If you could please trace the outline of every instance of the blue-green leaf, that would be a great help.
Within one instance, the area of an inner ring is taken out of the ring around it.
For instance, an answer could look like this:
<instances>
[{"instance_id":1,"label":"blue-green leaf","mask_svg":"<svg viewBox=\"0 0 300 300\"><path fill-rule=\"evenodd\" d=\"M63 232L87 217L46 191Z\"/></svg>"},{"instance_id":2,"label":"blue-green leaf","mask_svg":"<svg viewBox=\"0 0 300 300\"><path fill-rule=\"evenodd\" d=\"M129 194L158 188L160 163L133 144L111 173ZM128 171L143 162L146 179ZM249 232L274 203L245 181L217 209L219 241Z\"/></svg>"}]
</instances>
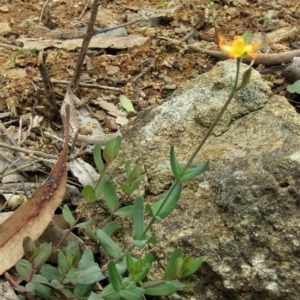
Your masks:
<instances>
[{"instance_id":1,"label":"blue-green leaf","mask_svg":"<svg viewBox=\"0 0 300 300\"><path fill-rule=\"evenodd\" d=\"M105 277L101 271L98 265L93 265L84 270L81 270L76 279L77 283L84 284L93 284L104 279L105 279Z\"/></svg>"},{"instance_id":2,"label":"blue-green leaf","mask_svg":"<svg viewBox=\"0 0 300 300\"><path fill-rule=\"evenodd\" d=\"M164 198L158 201L153 207L153 214L158 217L162 219L166 218L175 209L180 198L181 193L182 189L182 184L178 182L169 196L165 203L164 202Z\"/></svg>"},{"instance_id":3,"label":"blue-green leaf","mask_svg":"<svg viewBox=\"0 0 300 300\"><path fill-rule=\"evenodd\" d=\"M114 261L110 261L107 266L109 276L110 280L112 286L115 291L120 291L122 287L122 283L123 279L121 275L120 274L117 269Z\"/></svg>"},{"instance_id":4,"label":"blue-green leaf","mask_svg":"<svg viewBox=\"0 0 300 300\"><path fill-rule=\"evenodd\" d=\"M111 163L117 156L119 152L122 140L120 136L117 136L117 137L109 141L106 145L103 152L103 158L104 158L106 162Z\"/></svg>"},{"instance_id":5,"label":"blue-green leaf","mask_svg":"<svg viewBox=\"0 0 300 300\"><path fill-rule=\"evenodd\" d=\"M114 233L117 228L117 222L113 221L108 223L104 226L103 226L102 230L109 236L110 236Z\"/></svg>"},{"instance_id":6,"label":"blue-green leaf","mask_svg":"<svg viewBox=\"0 0 300 300\"><path fill-rule=\"evenodd\" d=\"M31 278L32 272L33 272L31 264L29 261L22 259L17 262L15 267L16 267L17 272L21 278L27 282L29 282Z\"/></svg>"},{"instance_id":7,"label":"blue-green leaf","mask_svg":"<svg viewBox=\"0 0 300 300\"><path fill-rule=\"evenodd\" d=\"M143 234L145 228L144 221L144 201L142 197L138 197L135 199L134 208L134 219L132 236L134 240L141 240L145 239L145 234Z\"/></svg>"},{"instance_id":8,"label":"blue-green leaf","mask_svg":"<svg viewBox=\"0 0 300 300\"><path fill-rule=\"evenodd\" d=\"M126 217L132 217L134 214L134 206L132 205L127 205L129 206L125 206L119 209L115 212L114 211L114 215Z\"/></svg>"},{"instance_id":9,"label":"blue-green leaf","mask_svg":"<svg viewBox=\"0 0 300 300\"><path fill-rule=\"evenodd\" d=\"M69 205L64 205L62 212L64 218L70 226L71 227L73 227L75 223L76 222L74 217L68 206Z\"/></svg>"},{"instance_id":10,"label":"blue-green leaf","mask_svg":"<svg viewBox=\"0 0 300 300\"><path fill-rule=\"evenodd\" d=\"M170 158L171 168L174 176L177 181L178 179L179 181L180 177L182 171L182 168L180 164L177 159L175 152L174 145L172 145L170 149Z\"/></svg>"},{"instance_id":11,"label":"blue-green leaf","mask_svg":"<svg viewBox=\"0 0 300 300\"><path fill-rule=\"evenodd\" d=\"M178 273L177 271L176 264L176 260L180 257L182 256L182 249L178 248L173 251L170 257L166 267L165 269L164 278L166 280L171 280L176 278Z\"/></svg>"},{"instance_id":12,"label":"blue-green leaf","mask_svg":"<svg viewBox=\"0 0 300 300\"><path fill-rule=\"evenodd\" d=\"M199 166L192 169L186 170L182 176L180 177L180 181L183 182L185 182L193 179L201 174L208 168L210 162L208 159L205 163Z\"/></svg>"},{"instance_id":13,"label":"blue-green leaf","mask_svg":"<svg viewBox=\"0 0 300 300\"><path fill-rule=\"evenodd\" d=\"M104 196L105 202L110 212L114 212L117 208L119 204L119 199L114 186L109 182L105 182L107 183L104 186Z\"/></svg>"},{"instance_id":14,"label":"blue-green leaf","mask_svg":"<svg viewBox=\"0 0 300 300\"><path fill-rule=\"evenodd\" d=\"M102 246L105 252L109 255L118 260L119 259L121 258L122 254L120 249L118 245L103 231L99 229L98 229L96 233L96 235Z\"/></svg>"},{"instance_id":15,"label":"blue-green leaf","mask_svg":"<svg viewBox=\"0 0 300 300\"><path fill-rule=\"evenodd\" d=\"M119 292L120 296L126 300L140 300L144 292L144 289L142 288L137 287L133 288L128 288L124 289Z\"/></svg>"},{"instance_id":16,"label":"blue-green leaf","mask_svg":"<svg viewBox=\"0 0 300 300\"><path fill-rule=\"evenodd\" d=\"M100 180L95 188L95 195L96 199L99 199L100 197L104 192L104 187L106 183L107 181L108 183L108 176L105 174L103 174L100 179Z\"/></svg>"},{"instance_id":17,"label":"blue-green leaf","mask_svg":"<svg viewBox=\"0 0 300 300\"><path fill-rule=\"evenodd\" d=\"M145 289L145 293L146 295L155 296L166 296L170 295L183 288L185 285L175 280L171 281L165 281L167 282L161 281L149 281L140 285Z\"/></svg>"},{"instance_id":18,"label":"blue-green leaf","mask_svg":"<svg viewBox=\"0 0 300 300\"><path fill-rule=\"evenodd\" d=\"M81 193L84 199L89 203L94 203L96 200L95 191L93 187L89 185L85 186Z\"/></svg>"},{"instance_id":19,"label":"blue-green leaf","mask_svg":"<svg viewBox=\"0 0 300 300\"><path fill-rule=\"evenodd\" d=\"M93 155L94 161L96 165L97 169L100 175L104 170L104 164L102 158L101 146L98 144L97 143L94 147L93 151Z\"/></svg>"}]
</instances>

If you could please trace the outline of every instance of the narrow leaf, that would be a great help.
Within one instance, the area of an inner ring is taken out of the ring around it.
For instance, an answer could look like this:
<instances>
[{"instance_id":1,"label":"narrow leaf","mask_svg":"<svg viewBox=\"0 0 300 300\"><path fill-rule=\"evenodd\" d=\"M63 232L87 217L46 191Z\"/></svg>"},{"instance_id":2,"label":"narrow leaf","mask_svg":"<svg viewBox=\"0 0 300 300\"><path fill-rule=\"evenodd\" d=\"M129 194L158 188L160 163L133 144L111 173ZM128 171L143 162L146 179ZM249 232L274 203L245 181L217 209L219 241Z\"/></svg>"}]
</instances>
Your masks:
<instances>
[{"instance_id":1,"label":"narrow leaf","mask_svg":"<svg viewBox=\"0 0 300 300\"><path fill-rule=\"evenodd\" d=\"M96 235L102 246L105 252L109 255L116 259L118 259L122 256L121 251L118 245L103 231L99 229L98 229L96 233Z\"/></svg>"},{"instance_id":2,"label":"narrow leaf","mask_svg":"<svg viewBox=\"0 0 300 300\"><path fill-rule=\"evenodd\" d=\"M153 282L149 281L144 284L142 284L142 286L145 290L145 294L151 296L166 296L170 295L174 293L185 286L185 285L177 281L173 280L174 281L168 281L166 282L162 281L160 285L158 280ZM151 286L152 284L152 288Z\"/></svg>"},{"instance_id":3,"label":"narrow leaf","mask_svg":"<svg viewBox=\"0 0 300 300\"><path fill-rule=\"evenodd\" d=\"M115 188L110 182L106 182L106 183L104 186L104 196L105 202L110 212L114 212L117 208L119 204L119 198L116 192Z\"/></svg>"},{"instance_id":4,"label":"narrow leaf","mask_svg":"<svg viewBox=\"0 0 300 300\"><path fill-rule=\"evenodd\" d=\"M144 292L144 289L137 287L136 287L132 289L128 288L129 289L124 289L119 292L120 296L126 300L140 300Z\"/></svg>"},{"instance_id":5,"label":"narrow leaf","mask_svg":"<svg viewBox=\"0 0 300 300\"><path fill-rule=\"evenodd\" d=\"M75 223L76 222L74 217L68 206L69 205L64 205L62 213L64 218L70 226L71 227L73 227Z\"/></svg>"},{"instance_id":6,"label":"narrow leaf","mask_svg":"<svg viewBox=\"0 0 300 300\"><path fill-rule=\"evenodd\" d=\"M113 221L108 223L101 229L109 236L110 236L116 231L117 227L117 222Z\"/></svg>"},{"instance_id":7,"label":"narrow leaf","mask_svg":"<svg viewBox=\"0 0 300 300\"><path fill-rule=\"evenodd\" d=\"M182 249L178 248L173 251L170 257L165 270L164 277L165 280L170 280L175 279L177 274L176 269L176 265L175 263L178 258L182 256Z\"/></svg>"},{"instance_id":8,"label":"narrow leaf","mask_svg":"<svg viewBox=\"0 0 300 300\"><path fill-rule=\"evenodd\" d=\"M159 200L154 206L153 209L153 214L161 218L162 219L166 218L167 216L171 214L171 212L175 209L180 198L181 193L182 189L182 185L181 183L177 183L171 194L169 196L166 202L163 205L164 199Z\"/></svg>"},{"instance_id":9,"label":"narrow leaf","mask_svg":"<svg viewBox=\"0 0 300 300\"><path fill-rule=\"evenodd\" d=\"M178 179L179 181L180 177L182 171L182 168L180 164L177 159L175 152L174 145L172 145L170 151L170 158L171 168L174 176L177 181Z\"/></svg>"},{"instance_id":10,"label":"narrow leaf","mask_svg":"<svg viewBox=\"0 0 300 300\"><path fill-rule=\"evenodd\" d=\"M102 155L101 146L98 144L97 143L94 147L93 152L93 158L96 165L97 169L100 175L104 170L104 164L102 159Z\"/></svg>"},{"instance_id":11,"label":"narrow leaf","mask_svg":"<svg viewBox=\"0 0 300 300\"><path fill-rule=\"evenodd\" d=\"M125 96L124 95L120 95L120 102L122 107L128 112L135 112L135 110L133 106L131 101Z\"/></svg>"},{"instance_id":12,"label":"narrow leaf","mask_svg":"<svg viewBox=\"0 0 300 300\"><path fill-rule=\"evenodd\" d=\"M142 234L144 230L145 227L144 222L144 202L142 197L138 197L135 199L134 208L134 219L132 236L134 240L143 240L145 237L145 233L143 236Z\"/></svg>"},{"instance_id":13,"label":"narrow leaf","mask_svg":"<svg viewBox=\"0 0 300 300\"><path fill-rule=\"evenodd\" d=\"M95 188L95 195L96 199L100 199L99 198L104 192L104 187L106 183L108 180L108 176L105 174L104 173L101 177L99 182Z\"/></svg>"},{"instance_id":14,"label":"narrow leaf","mask_svg":"<svg viewBox=\"0 0 300 300\"><path fill-rule=\"evenodd\" d=\"M180 181L182 182L185 182L193 179L201 174L208 168L210 161L211 160L207 160L205 163L195 168L184 171L186 172L180 177Z\"/></svg>"},{"instance_id":15,"label":"narrow leaf","mask_svg":"<svg viewBox=\"0 0 300 300\"><path fill-rule=\"evenodd\" d=\"M108 272L110 280L112 286L115 291L120 291L122 287L122 282L123 278L122 277L118 271L116 267L114 262L112 261L111 260L108 264L107 269L108 267Z\"/></svg>"},{"instance_id":16,"label":"narrow leaf","mask_svg":"<svg viewBox=\"0 0 300 300\"><path fill-rule=\"evenodd\" d=\"M98 266L97 265L93 265L84 270L81 270L81 271L76 278L76 282L82 284L93 284L104 279L105 279L105 277Z\"/></svg>"},{"instance_id":17,"label":"narrow leaf","mask_svg":"<svg viewBox=\"0 0 300 300\"><path fill-rule=\"evenodd\" d=\"M120 136L117 136L116 138L109 141L106 145L103 152L103 158L104 158L106 162L111 163L117 156L119 152L121 144L121 140L122 140Z\"/></svg>"},{"instance_id":18,"label":"narrow leaf","mask_svg":"<svg viewBox=\"0 0 300 300\"><path fill-rule=\"evenodd\" d=\"M115 212L114 211L114 215L126 217L132 217L134 214L134 206L132 205L127 205L129 206L125 206L119 209Z\"/></svg>"},{"instance_id":19,"label":"narrow leaf","mask_svg":"<svg viewBox=\"0 0 300 300\"><path fill-rule=\"evenodd\" d=\"M181 278L184 278L188 277L197 271L201 266L203 262L203 260L201 257L195 260L194 258L188 258L190 259L189 262L191 263L187 264L185 259L182 266L181 274Z\"/></svg>"}]
</instances>

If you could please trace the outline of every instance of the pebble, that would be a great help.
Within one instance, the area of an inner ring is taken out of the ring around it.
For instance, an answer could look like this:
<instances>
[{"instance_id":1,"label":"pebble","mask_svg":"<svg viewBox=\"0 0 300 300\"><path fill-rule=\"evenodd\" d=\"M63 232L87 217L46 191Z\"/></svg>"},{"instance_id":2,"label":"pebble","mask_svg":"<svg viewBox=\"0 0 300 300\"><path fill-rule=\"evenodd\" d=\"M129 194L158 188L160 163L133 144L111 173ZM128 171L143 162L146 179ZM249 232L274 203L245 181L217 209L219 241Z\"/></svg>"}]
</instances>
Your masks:
<instances>
[{"instance_id":1,"label":"pebble","mask_svg":"<svg viewBox=\"0 0 300 300\"><path fill-rule=\"evenodd\" d=\"M99 37L117 37L128 36L128 35L127 31L125 27L123 27L116 29L101 33L97 33L97 28L96 31L96 35L94 36ZM102 30L100 29L99 29L100 31Z\"/></svg>"},{"instance_id":2,"label":"pebble","mask_svg":"<svg viewBox=\"0 0 300 300\"><path fill-rule=\"evenodd\" d=\"M12 31L11 30L11 29L8 23L6 22L0 22L0 35L4 35Z\"/></svg>"},{"instance_id":3,"label":"pebble","mask_svg":"<svg viewBox=\"0 0 300 300\"><path fill-rule=\"evenodd\" d=\"M108 75L115 75L119 73L120 72L120 68L117 66L107 65L105 68Z\"/></svg>"},{"instance_id":4,"label":"pebble","mask_svg":"<svg viewBox=\"0 0 300 300\"><path fill-rule=\"evenodd\" d=\"M9 12L9 10L8 6L0 6L0 12L5 13Z\"/></svg>"},{"instance_id":5,"label":"pebble","mask_svg":"<svg viewBox=\"0 0 300 300\"><path fill-rule=\"evenodd\" d=\"M167 84L163 87L167 90L176 90L177 88L175 84Z\"/></svg>"}]
</instances>

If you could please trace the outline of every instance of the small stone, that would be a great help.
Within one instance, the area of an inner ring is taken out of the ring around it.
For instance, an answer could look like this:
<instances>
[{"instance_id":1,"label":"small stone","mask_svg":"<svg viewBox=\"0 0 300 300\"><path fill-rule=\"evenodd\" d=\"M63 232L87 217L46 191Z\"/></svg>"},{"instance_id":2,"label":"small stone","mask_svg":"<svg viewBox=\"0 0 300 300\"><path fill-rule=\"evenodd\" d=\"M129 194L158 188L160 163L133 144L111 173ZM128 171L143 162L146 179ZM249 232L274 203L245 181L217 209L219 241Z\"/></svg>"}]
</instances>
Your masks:
<instances>
[{"instance_id":1,"label":"small stone","mask_svg":"<svg viewBox=\"0 0 300 300\"><path fill-rule=\"evenodd\" d=\"M1 6L0 8L0 12L5 13L9 12L9 10L8 6Z\"/></svg>"},{"instance_id":2,"label":"small stone","mask_svg":"<svg viewBox=\"0 0 300 300\"><path fill-rule=\"evenodd\" d=\"M164 88L167 90L176 90L176 88L177 88L175 84L166 84Z\"/></svg>"},{"instance_id":3,"label":"small stone","mask_svg":"<svg viewBox=\"0 0 300 300\"><path fill-rule=\"evenodd\" d=\"M119 73L120 72L120 68L117 66L116 66L109 65L105 67L106 71L108 75L115 75Z\"/></svg>"},{"instance_id":4,"label":"small stone","mask_svg":"<svg viewBox=\"0 0 300 300\"><path fill-rule=\"evenodd\" d=\"M11 30L11 29L8 23L6 22L1 22L0 25L0 35L4 35L12 31Z\"/></svg>"},{"instance_id":5,"label":"small stone","mask_svg":"<svg viewBox=\"0 0 300 300\"><path fill-rule=\"evenodd\" d=\"M146 37L150 37L152 38L156 36L156 29L152 28L147 28L144 30L144 34Z\"/></svg>"}]
</instances>

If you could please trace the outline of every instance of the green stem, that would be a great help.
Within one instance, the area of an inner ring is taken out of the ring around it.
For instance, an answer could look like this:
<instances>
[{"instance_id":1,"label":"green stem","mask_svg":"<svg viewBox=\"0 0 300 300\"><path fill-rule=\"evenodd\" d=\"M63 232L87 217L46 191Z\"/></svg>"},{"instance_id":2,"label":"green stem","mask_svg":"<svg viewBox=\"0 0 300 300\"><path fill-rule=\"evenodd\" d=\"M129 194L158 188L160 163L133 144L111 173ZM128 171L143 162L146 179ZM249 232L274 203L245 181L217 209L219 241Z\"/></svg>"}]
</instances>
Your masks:
<instances>
[{"instance_id":1,"label":"green stem","mask_svg":"<svg viewBox=\"0 0 300 300\"><path fill-rule=\"evenodd\" d=\"M198 154L210 135L218 122L234 97L239 89L238 84L239 75L240 71L240 64L241 60L239 57L237 60L237 66L236 75L235 79L234 84L231 89L231 92L229 96L224 105L218 114L216 118L209 128L202 140L184 167L182 171L182 175L188 169L197 155ZM161 210L164 206L174 189L180 181L181 180L175 180L175 181L170 188L160 207L156 213L158 215ZM146 227L141 235L141 238L146 235L146 234L153 224L154 224L156 220L153 216L152 218ZM120 259L121 260L136 246L132 245L122 256Z\"/></svg>"}]
</instances>

